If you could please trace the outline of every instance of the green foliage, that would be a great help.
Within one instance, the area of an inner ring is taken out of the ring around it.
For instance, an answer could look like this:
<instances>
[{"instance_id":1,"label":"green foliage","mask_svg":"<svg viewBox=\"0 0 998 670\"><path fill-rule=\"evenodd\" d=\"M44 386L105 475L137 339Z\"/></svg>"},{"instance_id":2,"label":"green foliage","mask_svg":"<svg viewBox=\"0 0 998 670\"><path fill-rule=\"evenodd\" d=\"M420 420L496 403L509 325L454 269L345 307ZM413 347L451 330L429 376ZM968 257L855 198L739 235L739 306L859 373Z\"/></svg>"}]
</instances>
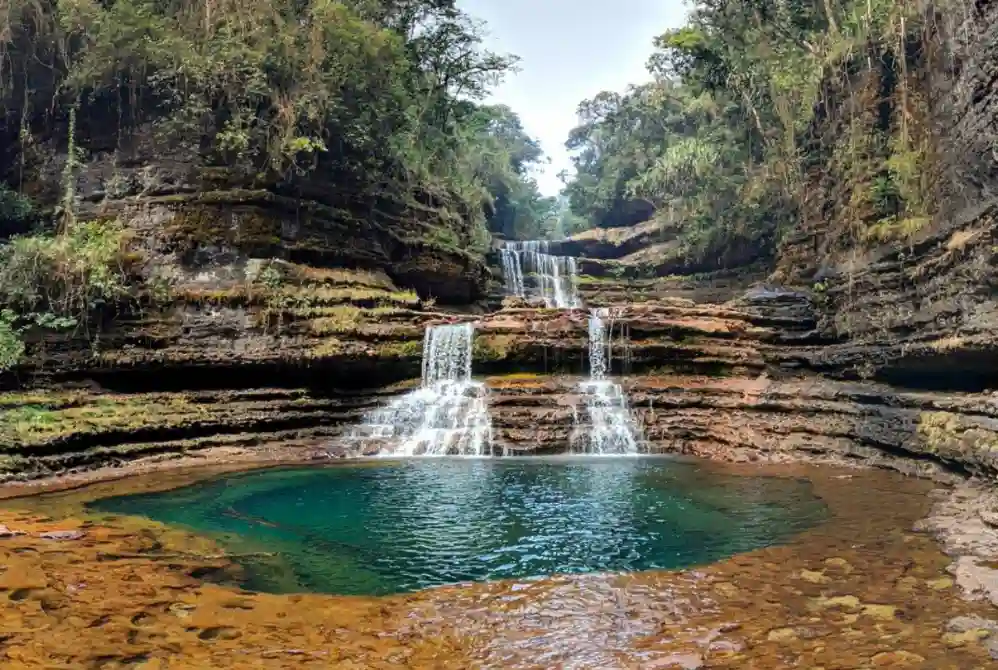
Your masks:
<instances>
[{"instance_id":1,"label":"green foliage","mask_svg":"<svg viewBox=\"0 0 998 670\"><path fill-rule=\"evenodd\" d=\"M44 234L14 237L5 245L0 247L0 306L17 315L17 323L21 326L28 325L54 329L66 329L85 323L90 314L105 307L112 307L129 297L129 269L133 259L127 250L124 229L115 221L99 220L78 223L61 235Z\"/></svg>"},{"instance_id":2,"label":"green foliage","mask_svg":"<svg viewBox=\"0 0 998 670\"><path fill-rule=\"evenodd\" d=\"M69 138L59 213L65 225L71 224L75 194L75 171L89 138L114 127L122 139L137 130L152 129L161 146L196 151L211 165L232 166L273 183L287 183L316 172L358 194L415 204L429 201L463 223L452 226L462 248L481 248L486 213L506 191L519 189L526 166L541 154L510 110L476 104L515 66L516 58L491 53L482 47L482 29L450 0L108 0L10 0L0 38L0 78L10 122L25 130L22 147L31 143L30 131L42 119L57 136Z\"/></svg>"},{"instance_id":3,"label":"green foliage","mask_svg":"<svg viewBox=\"0 0 998 670\"><path fill-rule=\"evenodd\" d=\"M509 108L503 105L477 107L469 116L468 127L473 134L468 145L476 149L465 153L476 162L471 168L486 189L485 200L488 211L488 230L511 238L532 239L544 237L550 227L550 219L554 216L555 199L542 197L530 172L542 157L542 153L536 141L527 135L518 116ZM488 240L481 236L482 249L488 248Z\"/></svg>"},{"instance_id":4,"label":"green foliage","mask_svg":"<svg viewBox=\"0 0 998 670\"><path fill-rule=\"evenodd\" d=\"M928 212L925 132L916 122L925 105L908 87L912 40L922 39L923 17L915 3L893 3L888 0L791 0L774 4L752 0L707 0L694 6L687 25L658 37L648 67L655 80L620 93L603 92L579 105L580 122L567 141L577 171L565 188L574 214L602 227L629 225L655 216L680 227L680 240L688 256L702 258L739 245L772 248L782 232L802 217L815 167L825 165L848 186L850 217L863 222L855 239L863 241L912 230L925 221ZM815 124L842 124L850 141L823 147ZM865 80L872 86L871 99L828 100L829 92L841 83L851 97ZM884 101L890 103L890 118L886 125L876 106ZM877 228L878 233L864 233L864 226ZM816 110L836 118L816 118Z\"/></svg>"},{"instance_id":5,"label":"green foliage","mask_svg":"<svg viewBox=\"0 0 998 670\"><path fill-rule=\"evenodd\" d=\"M0 311L0 372L11 369L19 363L25 351L24 344L20 338L18 330L15 326L15 316L13 312L5 309Z\"/></svg>"},{"instance_id":6,"label":"green foliage","mask_svg":"<svg viewBox=\"0 0 998 670\"><path fill-rule=\"evenodd\" d=\"M34 220L36 213L31 200L0 182L0 239L16 232L23 232Z\"/></svg>"}]
</instances>

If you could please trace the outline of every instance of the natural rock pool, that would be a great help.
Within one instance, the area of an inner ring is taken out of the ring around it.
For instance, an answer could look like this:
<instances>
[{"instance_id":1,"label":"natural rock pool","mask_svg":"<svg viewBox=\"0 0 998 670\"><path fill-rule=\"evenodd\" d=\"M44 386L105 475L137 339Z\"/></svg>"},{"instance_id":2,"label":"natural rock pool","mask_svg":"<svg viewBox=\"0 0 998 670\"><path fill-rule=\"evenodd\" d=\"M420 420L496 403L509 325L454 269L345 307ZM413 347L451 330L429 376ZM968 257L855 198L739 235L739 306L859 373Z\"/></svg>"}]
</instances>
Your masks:
<instances>
[{"instance_id":1,"label":"natural rock pool","mask_svg":"<svg viewBox=\"0 0 998 670\"><path fill-rule=\"evenodd\" d=\"M948 522L966 526L975 498L933 490L933 484L883 471L785 465L734 465L641 459L374 462L369 464L232 473L239 465L168 469L2 501L0 523L8 532L0 541L0 666L51 668L400 668L527 670L660 668L771 669L929 668L943 670L998 667L992 605L962 600L952 562L919 524L942 495L953 508ZM409 580L454 579L442 567L451 559L464 567L477 547L521 548L525 574L562 567L593 572L466 582L385 595L267 593L214 582L221 575L276 592L336 587L328 555L350 556L343 545L354 545L368 560L347 565L361 591L374 573L399 590ZM411 526L408 534L340 536L311 554L294 549L305 542L286 528L256 524L227 517L192 534L192 520L235 506L246 518L283 490L293 500L311 488L316 496L277 521L300 530L336 529L335 516L385 518L371 529ZM152 503L175 509L184 500L183 524L95 510L125 505L151 514ZM480 514L498 523L480 543L441 543L443 537L462 535ZM645 569L619 547L653 548L654 561L693 566L669 570ZM654 536L666 531L682 535L698 530L714 555ZM528 538L556 527L567 529L554 534L550 557L532 557ZM615 568L606 571L565 560L574 541L574 554ZM418 527L433 529L421 546L413 540ZM422 554L421 565L405 565L405 552ZM558 526L546 505L563 505ZM389 496L381 507L370 507L376 493ZM751 527L769 529L749 541Z\"/></svg>"},{"instance_id":2,"label":"natural rock pool","mask_svg":"<svg viewBox=\"0 0 998 670\"><path fill-rule=\"evenodd\" d=\"M101 499L90 505L96 511L139 515L213 536L240 559L242 587L275 593L304 591L378 596L459 582L538 577L562 573L617 572L688 567L784 542L825 518L826 509L805 479L735 476L670 458L624 458L480 459L423 459L372 464L268 470L211 479L177 490Z\"/></svg>"}]
</instances>

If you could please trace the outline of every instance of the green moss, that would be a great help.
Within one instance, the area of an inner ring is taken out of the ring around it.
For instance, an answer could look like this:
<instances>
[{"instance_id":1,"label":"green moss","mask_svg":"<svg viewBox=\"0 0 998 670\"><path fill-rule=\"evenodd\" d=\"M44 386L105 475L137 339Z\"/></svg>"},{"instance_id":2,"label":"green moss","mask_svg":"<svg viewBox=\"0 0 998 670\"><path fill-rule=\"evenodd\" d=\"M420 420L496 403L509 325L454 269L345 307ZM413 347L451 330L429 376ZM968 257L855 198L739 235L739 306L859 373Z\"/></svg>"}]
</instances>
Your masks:
<instances>
[{"instance_id":1,"label":"green moss","mask_svg":"<svg viewBox=\"0 0 998 670\"><path fill-rule=\"evenodd\" d=\"M506 359L516 343L516 338L511 335L480 335L475 338L473 346L473 360L477 362L492 362Z\"/></svg>"},{"instance_id":2,"label":"green moss","mask_svg":"<svg viewBox=\"0 0 998 670\"><path fill-rule=\"evenodd\" d=\"M423 344L421 340L406 340L402 341L387 342L379 344L376 348L377 356L382 357L407 358L415 358L422 355L423 348Z\"/></svg>"},{"instance_id":3,"label":"green moss","mask_svg":"<svg viewBox=\"0 0 998 670\"><path fill-rule=\"evenodd\" d=\"M952 458L974 452L991 452L998 451L998 433L972 425L964 425L957 414L946 412L922 412L919 416L917 431L929 453Z\"/></svg>"},{"instance_id":4,"label":"green moss","mask_svg":"<svg viewBox=\"0 0 998 670\"><path fill-rule=\"evenodd\" d=\"M203 417L209 413L209 407L190 402L186 396L176 395L167 396L154 394L87 396L81 393L65 392L54 392L50 394L0 394L0 406L6 407L0 414L0 444L11 447L42 444L77 433L94 433L110 430L135 429L155 423L158 416L161 422L180 423ZM26 400L32 404L22 404Z\"/></svg>"},{"instance_id":5,"label":"green moss","mask_svg":"<svg viewBox=\"0 0 998 670\"><path fill-rule=\"evenodd\" d=\"M343 305L328 309L328 315L312 320L308 326L313 334L323 335L351 332L355 331L363 323L362 310L352 305Z\"/></svg>"},{"instance_id":6,"label":"green moss","mask_svg":"<svg viewBox=\"0 0 998 670\"><path fill-rule=\"evenodd\" d=\"M270 249L280 244L280 224L276 219L254 209L246 209L238 211L203 205L192 205L179 209L166 229L166 236L181 253L187 253L204 246L217 245L229 246L245 251L256 251Z\"/></svg>"},{"instance_id":7,"label":"green moss","mask_svg":"<svg viewBox=\"0 0 998 670\"><path fill-rule=\"evenodd\" d=\"M344 343L336 337L329 337L316 346L308 355L310 358L319 358L332 357L342 355L345 351Z\"/></svg>"}]
</instances>

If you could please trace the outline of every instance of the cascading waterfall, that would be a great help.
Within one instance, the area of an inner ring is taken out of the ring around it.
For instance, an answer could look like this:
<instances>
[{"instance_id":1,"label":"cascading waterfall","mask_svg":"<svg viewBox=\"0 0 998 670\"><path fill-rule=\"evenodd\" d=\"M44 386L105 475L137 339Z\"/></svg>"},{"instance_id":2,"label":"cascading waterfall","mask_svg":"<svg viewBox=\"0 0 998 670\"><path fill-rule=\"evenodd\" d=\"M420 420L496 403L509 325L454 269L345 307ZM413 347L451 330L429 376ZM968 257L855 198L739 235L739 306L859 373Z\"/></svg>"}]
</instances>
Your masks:
<instances>
[{"instance_id":1,"label":"cascading waterfall","mask_svg":"<svg viewBox=\"0 0 998 670\"><path fill-rule=\"evenodd\" d=\"M588 421L588 425L580 425L576 412L576 429L573 443L578 451L594 454L635 454L639 453L638 432L631 415L626 396L621 386L607 379L609 343L607 321L610 317L608 308L592 309L589 320L589 348L590 378L580 384Z\"/></svg>"},{"instance_id":2,"label":"cascading waterfall","mask_svg":"<svg viewBox=\"0 0 998 670\"><path fill-rule=\"evenodd\" d=\"M502 247L500 250L500 255L503 271L504 281L507 291L512 295L520 297L526 296L522 266L518 252L510 247Z\"/></svg>"},{"instance_id":3,"label":"cascading waterfall","mask_svg":"<svg viewBox=\"0 0 998 670\"><path fill-rule=\"evenodd\" d=\"M424 335L421 387L394 400L388 405L370 414L351 436L358 440L384 443L377 454L388 456L442 456L446 455L479 456L487 455L492 441L492 429L487 407L487 390L484 384L471 380L473 330L472 324L429 326Z\"/></svg>"},{"instance_id":4,"label":"cascading waterfall","mask_svg":"<svg viewBox=\"0 0 998 670\"><path fill-rule=\"evenodd\" d=\"M500 250L506 289L513 295L527 298L528 292L524 278L526 274L535 276L539 294L544 300L547 307L575 309L581 306L576 287L577 281L577 265L575 257L555 256L550 254L550 242L545 240L507 242Z\"/></svg>"}]
</instances>

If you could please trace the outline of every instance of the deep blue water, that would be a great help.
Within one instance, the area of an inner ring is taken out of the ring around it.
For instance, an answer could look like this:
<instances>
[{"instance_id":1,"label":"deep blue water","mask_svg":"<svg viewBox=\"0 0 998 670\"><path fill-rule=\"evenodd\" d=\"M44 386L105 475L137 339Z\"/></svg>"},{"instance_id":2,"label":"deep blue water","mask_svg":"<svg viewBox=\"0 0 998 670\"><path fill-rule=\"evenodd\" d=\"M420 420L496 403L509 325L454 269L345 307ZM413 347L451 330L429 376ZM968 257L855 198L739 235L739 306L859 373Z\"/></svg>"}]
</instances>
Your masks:
<instances>
[{"instance_id":1,"label":"deep blue water","mask_svg":"<svg viewBox=\"0 0 998 670\"><path fill-rule=\"evenodd\" d=\"M731 555L783 542L824 519L827 510L804 480L723 475L698 464L660 458L589 458L581 459L425 459L399 462L267 470L209 480L174 491L102 499L90 507L103 512L139 515L216 536L231 552L275 552L274 558L241 558L243 587L274 592L311 591L343 594L390 594L463 581L534 577L559 573L668 569L708 563Z\"/></svg>"}]
</instances>

